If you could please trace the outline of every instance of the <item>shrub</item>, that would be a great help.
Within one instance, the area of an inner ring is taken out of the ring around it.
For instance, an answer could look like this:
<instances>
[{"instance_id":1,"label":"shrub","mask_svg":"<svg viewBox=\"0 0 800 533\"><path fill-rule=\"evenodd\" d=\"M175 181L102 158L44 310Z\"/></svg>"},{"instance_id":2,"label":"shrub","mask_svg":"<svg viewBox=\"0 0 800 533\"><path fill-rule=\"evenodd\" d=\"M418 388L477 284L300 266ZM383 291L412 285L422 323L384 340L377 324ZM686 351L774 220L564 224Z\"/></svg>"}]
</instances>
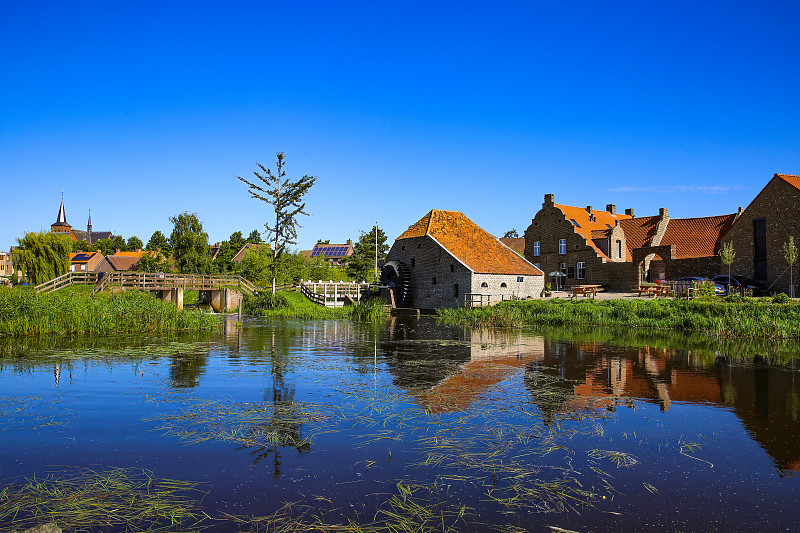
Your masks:
<instances>
[{"instance_id":1,"label":"shrub","mask_svg":"<svg viewBox=\"0 0 800 533\"><path fill-rule=\"evenodd\" d=\"M715 296L715 284L709 281L705 281L700 284L698 290L698 295L701 297L711 297Z\"/></svg>"},{"instance_id":2,"label":"shrub","mask_svg":"<svg viewBox=\"0 0 800 533\"><path fill-rule=\"evenodd\" d=\"M288 308L289 304L288 300L284 294L278 292L273 294L269 291L262 291L253 296L245 295L243 303L243 310L248 314L260 314L264 311L269 310Z\"/></svg>"},{"instance_id":3,"label":"shrub","mask_svg":"<svg viewBox=\"0 0 800 533\"><path fill-rule=\"evenodd\" d=\"M784 304L789 303L792 301L791 299L787 294L783 293L779 293L772 298L772 302L778 304Z\"/></svg>"}]
</instances>

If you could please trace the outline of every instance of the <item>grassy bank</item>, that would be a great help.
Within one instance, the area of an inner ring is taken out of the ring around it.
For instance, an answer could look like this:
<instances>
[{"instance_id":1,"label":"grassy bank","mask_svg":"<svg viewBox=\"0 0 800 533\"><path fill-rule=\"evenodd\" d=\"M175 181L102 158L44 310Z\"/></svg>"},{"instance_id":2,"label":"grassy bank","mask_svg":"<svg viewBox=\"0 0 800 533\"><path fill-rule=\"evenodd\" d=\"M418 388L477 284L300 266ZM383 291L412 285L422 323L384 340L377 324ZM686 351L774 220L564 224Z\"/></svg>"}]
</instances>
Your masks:
<instances>
[{"instance_id":1,"label":"grassy bank","mask_svg":"<svg viewBox=\"0 0 800 533\"><path fill-rule=\"evenodd\" d=\"M274 299L271 294L265 293L255 297L247 297L244 303L243 310L248 314L271 317L309 319L340 319L345 318L363 321L380 320L387 316L387 312L382 302L375 300L367 300L352 306L337 308L331 308L323 307L312 302L298 292L289 291L278 293Z\"/></svg>"},{"instance_id":2,"label":"grassy bank","mask_svg":"<svg viewBox=\"0 0 800 533\"><path fill-rule=\"evenodd\" d=\"M210 331L220 327L219 318L202 312L178 309L174 304L163 302L146 292L134 291L111 293L105 292L93 295L91 287L78 286L64 289L48 294L37 294L30 288L19 288L0 289L0 336L68 334L90 334L101 335L123 333L153 333L169 331Z\"/></svg>"},{"instance_id":3,"label":"grassy bank","mask_svg":"<svg viewBox=\"0 0 800 533\"><path fill-rule=\"evenodd\" d=\"M530 301L506 302L490 307L439 310L438 316L444 320L480 327L515 327L537 325L563 326L567 325L588 326L603 326L633 328L653 328L701 332L722 337L740 337L774 339L787 339L800 338L800 304L777 304L761 301L727 302L723 301L645 300L608 300L604 301L584 300L569 301L565 300L532 300Z\"/></svg>"}]
</instances>

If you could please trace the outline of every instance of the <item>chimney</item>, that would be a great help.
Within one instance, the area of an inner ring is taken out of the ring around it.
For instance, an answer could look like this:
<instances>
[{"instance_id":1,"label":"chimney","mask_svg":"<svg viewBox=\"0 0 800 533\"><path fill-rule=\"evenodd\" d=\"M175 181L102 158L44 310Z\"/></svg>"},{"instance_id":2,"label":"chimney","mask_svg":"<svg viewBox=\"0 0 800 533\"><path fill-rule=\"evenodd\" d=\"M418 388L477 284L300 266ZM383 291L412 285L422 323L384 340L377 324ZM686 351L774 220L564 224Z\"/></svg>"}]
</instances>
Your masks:
<instances>
[{"instance_id":1,"label":"chimney","mask_svg":"<svg viewBox=\"0 0 800 533\"><path fill-rule=\"evenodd\" d=\"M662 207L662 208L659 209L659 217L663 219L666 218L668 218L668 209Z\"/></svg>"},{"instance_id":2,"label":"chimney","mask_svg":"<svg viewBox=\"0 0 800 533\"><path fill-rule=\"evenodd\" d=\"M544 197L544 201L543 206L554 205L554 194L545 194Z\"/></svg>"},{"instance_id":3,"label":"chimney","mask_svg":"<svg viewBox=\"0 0 800 533\"><path fill-rule=\"evenodd\" d=\"M349 238L346 242L346 243L348 246L352 245L352 240L350 239Z\"/></svg>"},{"instance_id":4,"label":"chimney","mask_svg":"<svg viewBox=\"0 0 800 533\"><path fill-rule=\"evenodd\" d=\"M115 255L120 253L121 250L120 249L116 249L115 251Z\"/></svg>"},{"instance_id":5,"label":"chimney","mask_svg":"<svg viewBox=\"0 0 800 533\"><path fill-rule=\"evenodd\" d=\"M79 249L75 252L79 254L82 253L84 252L80 249Z\"/></svg>"},{"instance_id":6,"label":"chimney","mask_svg":"<svg viewBox=\"0 0 800 533\"><path fill-rule=\"evenodd\" d=\"M614 204L607 204L606 209L606 211L610 213L612 215L616 215L616 208Z\"/></svg>"},{"instance_id":7,"label":"chimney","mask_svg":"<svg viewBox=\"0 0 800 533\"><path fill-rule=\"evenodd\" d=\"M215 245L215 247L221 247L222 243L223 242L216 242Z\"/></svg>"},{"instance_id":8,"label":"chimney","mask_svg":"<svg viewBox=\"0 0 800 533\"><path fill-rule=\"evenodd\" d=\"M586 210L591 216L592 212L592 207L591 205L586 207Z\"/></svg>"},{"instance_id":9,"label":"chimney","mask_svg":"<svg viewBox=\"0 0 800 533\"><path fill-rule=\"evenodd\" d=\"M625 214L631 217L631 218L635 218L634 211L634 209L632 208L628 208L626 209L625 210Z\"/></svg>"},{"instance_id":10,"label":"chimney","mask_svg":"<svg viewBox=\"0 0 800 533\"><path fill-rule=\"evenodd\" d=\"M136 254L137 253L141 253L142 251L142 249L138 248L140 249L135 249Z\"/></svg>"}]
</instances>

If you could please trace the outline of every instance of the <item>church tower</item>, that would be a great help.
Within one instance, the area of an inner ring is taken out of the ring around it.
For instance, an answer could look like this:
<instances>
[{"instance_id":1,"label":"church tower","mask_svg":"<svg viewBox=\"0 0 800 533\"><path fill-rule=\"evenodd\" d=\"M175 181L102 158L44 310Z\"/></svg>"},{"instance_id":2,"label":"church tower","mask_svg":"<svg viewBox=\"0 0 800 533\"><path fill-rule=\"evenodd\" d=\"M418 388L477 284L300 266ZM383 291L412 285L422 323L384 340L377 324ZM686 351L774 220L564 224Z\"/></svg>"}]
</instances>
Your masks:
<instances>
[{"instance_id":1,"label":"church tower","mask_svg":"<svg viewBox=\"0 0 800 533\"><path fill-rule=\"evenodd\" d=\"M87 240L89 244L92 244L92 227L91 214L91 210L89 210L89 216L87 226Z\"/></svg>"},{"instance_id":2,"label":"church tower","mask_svg":"<svg viewBox=\"0 0 800 533\"><path fill-rule=\"evenodd\" d=\"M72 228L70 224L67 222L63 200L63 190L62 192L61 204L60 206L56 222L51 225L51 232L61 233L65 233L69 234Z\"/></svg>"}]
</instances>

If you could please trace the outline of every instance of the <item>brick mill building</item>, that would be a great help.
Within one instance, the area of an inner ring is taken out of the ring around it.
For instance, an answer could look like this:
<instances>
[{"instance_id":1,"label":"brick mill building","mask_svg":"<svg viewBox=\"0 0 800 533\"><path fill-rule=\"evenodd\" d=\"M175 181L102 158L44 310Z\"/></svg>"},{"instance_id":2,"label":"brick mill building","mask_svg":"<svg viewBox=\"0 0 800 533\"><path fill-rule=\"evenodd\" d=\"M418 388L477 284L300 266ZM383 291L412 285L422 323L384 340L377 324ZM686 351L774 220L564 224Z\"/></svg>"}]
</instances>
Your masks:
<instances>
[{"instance_id":1,"label":"brick mill building","mask_svg":"<svg viewBox=\"0 0 800 533\"><path fill-rule=\"evenodd\" d=\"M734 274L745 275L763 283L768 287L768 292L789 292L789 266L783 255L783 245L788 241L790 236L794 237L795 245L800 247L800 175L775 174L762 190L736 220L722 239L722 243L731 242L736 255L730 271ZM798 264L795 262L793 275L796 296L798 283Z\"/></svg>"},{"instance_id":2,"label":"brick mill building","mask_svg":"<svg viewBox=\"0 0 800 533\"><path fill-rule=\"evenodd\" d=\"M399 307L411 307L427 309L461 307L474 295L480 295L484 304L512 298L539 298L544 288L544 276L540 270L469 219L462 212L452 211L432 210L397 238L388 253L381 277L394 285L396 302Z\"/></svg>"}]
</instances>

